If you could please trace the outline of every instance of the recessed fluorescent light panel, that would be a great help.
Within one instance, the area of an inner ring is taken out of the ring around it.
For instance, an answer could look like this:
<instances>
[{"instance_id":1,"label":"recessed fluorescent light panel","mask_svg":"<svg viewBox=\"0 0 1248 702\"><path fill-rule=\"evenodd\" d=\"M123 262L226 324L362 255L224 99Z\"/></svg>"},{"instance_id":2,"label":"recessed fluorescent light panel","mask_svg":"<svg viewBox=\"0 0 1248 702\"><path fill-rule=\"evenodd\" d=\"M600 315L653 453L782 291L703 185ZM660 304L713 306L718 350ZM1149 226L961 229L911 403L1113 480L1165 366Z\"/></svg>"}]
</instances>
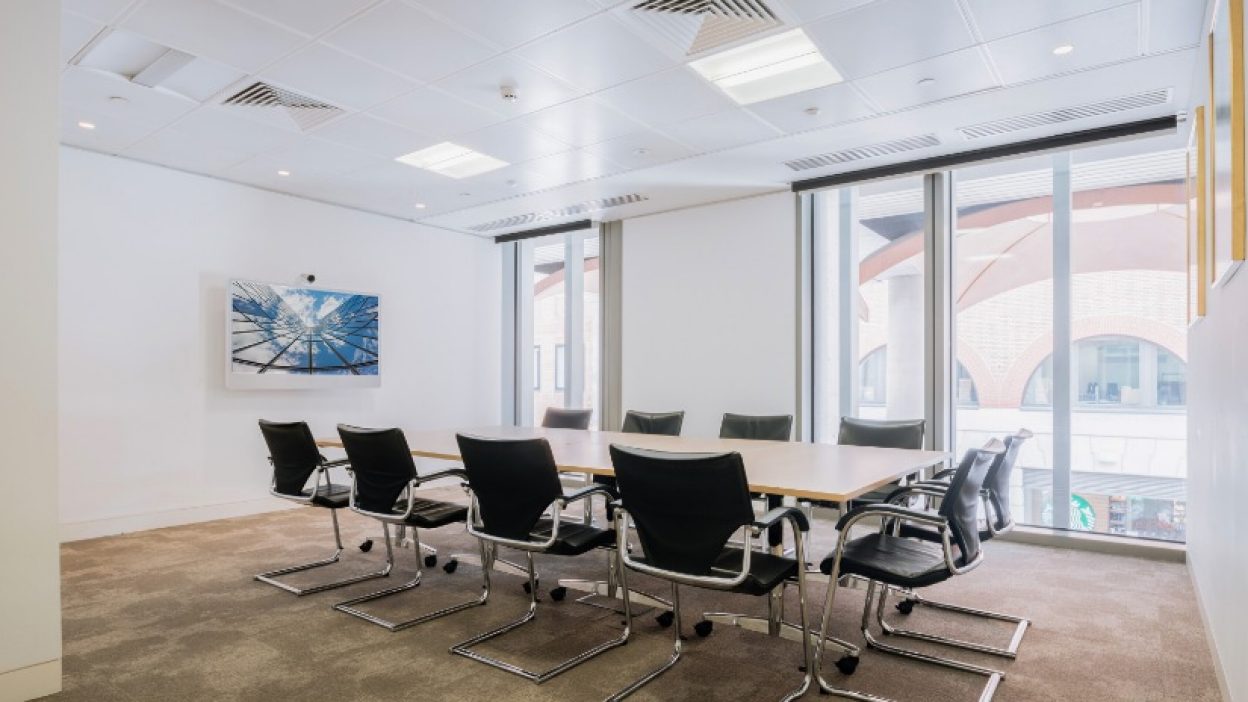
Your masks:
<instances>
[{"instance_id":1,"label":"recessed fluorescent light panel","mask_svg":"<svg viewBox=\"0 0 1248 702\"><path fill-rule=\"evenodd\" d=\"M705 78L714 83L740 104L749 104L843 82L842 76L823 56L802 30L797 29L769 37L693 61L689 65Z\"/></svg>"},{"instance_id":2,"label":"recessed fluorescent light panel","mask_svg":"<svg viewBox=\"0 0 1248 702\"><path fill-rule=\"evenodd\" d=\"M457 179L467 178L508 166L507 162L450 142L444 142L427 148L395 158L402 163Z\"/></svg>"}]
</instances>

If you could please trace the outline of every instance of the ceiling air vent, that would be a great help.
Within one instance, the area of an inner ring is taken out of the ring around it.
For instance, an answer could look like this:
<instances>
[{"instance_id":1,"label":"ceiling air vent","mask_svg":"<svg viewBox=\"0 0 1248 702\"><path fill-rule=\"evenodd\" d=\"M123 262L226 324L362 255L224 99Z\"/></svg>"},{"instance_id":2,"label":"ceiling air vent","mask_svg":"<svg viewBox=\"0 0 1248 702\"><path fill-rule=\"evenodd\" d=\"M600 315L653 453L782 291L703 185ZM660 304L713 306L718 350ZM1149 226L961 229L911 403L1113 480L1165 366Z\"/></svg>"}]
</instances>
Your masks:
<instances>
[{"instance_id":1,"label":"ceiling air vent","mask_svg":"<svg viewBox=\"0 0 1248 702\"><path fill-rule=\"evenodd\" d=\"M795 171L801 171L848 163L940 145L940 140L933 134L918 136L867 145L824 154L785 161L785 165Z\"/></svg>"},{"instance_id":2,"label":"ceiling air vent","mask_svg":"<svg viewBox=\"0 0 1248 702\"><path fill-rule=\"evenodd\" d=\"M344 112L341 108L306 96L261 82L256 82L224 100L223 105L250 109L279 110L284 112L301 130L306 131Z\"/></svg>"},{"instance_id":3,"label":"ceiling air vent","mask_svg":"<svg viewBox=\"0 0 1248 702\"><path fill-rule=\"evenodd\" d=\"M1072 107L1024 115L958 128L959 132L968 140L1007 134L1048 125L1052 125L1085 118L1108 115L1143 108L1167 104L1171 98L1171 89L1165 88Z\"/></svg>"},{"instance_id":4,"label":"ceiling air vent","mask_svg":"<svg viewBox=\"0 0 1248 702\"><path fill-rule=\"evenodd\" d=\"M644 0L633 5L634 17L658 34L684 48L687 55L699 54L781 26L784 24L762 0Z\"/></svg>"},{"instance_id":5,"label":"ceiling air vent","mask_svg":"<svg viewBox=\"0 0 1248 702\"><path fill-rule=\"evenodd\" d=\"M518 215L471 226L470 230L481 233L513 228L552 220L585 213L600 211L624 205L647 201L648 196L637 194L624 195L589 201L558 209L541 212Z\"/></svg>"}]
</instances>

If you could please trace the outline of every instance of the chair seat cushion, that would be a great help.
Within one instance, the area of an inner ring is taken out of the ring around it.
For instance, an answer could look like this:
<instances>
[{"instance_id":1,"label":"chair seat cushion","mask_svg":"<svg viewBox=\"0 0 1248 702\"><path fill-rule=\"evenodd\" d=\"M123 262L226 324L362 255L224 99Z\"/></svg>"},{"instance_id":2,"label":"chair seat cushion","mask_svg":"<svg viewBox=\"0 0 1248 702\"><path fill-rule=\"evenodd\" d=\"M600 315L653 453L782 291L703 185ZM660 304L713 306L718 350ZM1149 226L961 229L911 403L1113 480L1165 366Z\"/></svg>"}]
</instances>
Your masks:
<instances>
[{"instance_id":1,"label":"chair seat cushion","mask_svg":"<svg viewBox=\"0 0 1248 702\"><path fill-rule=\"evenodd\" d=\"M596 548L609 546L615 543L615 530L596 528L592 526L564 521L559 524L558 537L552 546L544 551L549 554L573 556L581 554ZM543 519L538 521L532 532L533 539L544 539L549 537L554 523L549 519Z\"/></svg>"},{"instance_id":2,"label":"chair seat cushion","mask_svg":"<svg viewBox=\"0 0 1248 702\"><path fill-rule=\"evenodd\" d=\"M315 495L312 488L302 490L302 497L312 496L311 504L332 509L344 508L349 505L351 487L347 485L332 484L326 485L319 485L315 490Z\"/></svg>"},{"instance_id":3,"label":"chair seat cushion","mask_svg":"<svg viewBox=\"0 0 1248 702\"><path fill-rule=\"evenodd\" d=\"M419 528L435 528L452 523L466 521L467 515L467 509L464 505L433 500L418 499L414 503L412 514L404 522ZM407 508L407 499L402 499L394 506L397 513L402 514Z\"/></svg>"},{"instance_id":4,"label":"chair seat cushion","mask_svg":"<svg viewBox=\"0 0 1248 702\"><path fill-rule=\"evenodd\" d=\"M915 538L934 543L941 543L941 537L939 533L936 529L922 525L907 523L902 523L900 531L901 536L906 537ZM979 531L979 537L981 541L986 541L993 538L993 533L982 527Z\"/></svg>"},{"instance_id":5,"label":"chair seat cushion","mask_svg":"<svg viewBox=\"0 0 1248 702\"><path fill-rule=\"evenodd\" d=\"M939 545L916 539L894 536L877 532L851 540L845 544L840 566L840 575L853 574L899 587L923 587L944 581L951 576L944 559L943 550ZM830 574L835 558L835 552L826 556L819 567L823 573Z\"/></svg>"}]
</instances>

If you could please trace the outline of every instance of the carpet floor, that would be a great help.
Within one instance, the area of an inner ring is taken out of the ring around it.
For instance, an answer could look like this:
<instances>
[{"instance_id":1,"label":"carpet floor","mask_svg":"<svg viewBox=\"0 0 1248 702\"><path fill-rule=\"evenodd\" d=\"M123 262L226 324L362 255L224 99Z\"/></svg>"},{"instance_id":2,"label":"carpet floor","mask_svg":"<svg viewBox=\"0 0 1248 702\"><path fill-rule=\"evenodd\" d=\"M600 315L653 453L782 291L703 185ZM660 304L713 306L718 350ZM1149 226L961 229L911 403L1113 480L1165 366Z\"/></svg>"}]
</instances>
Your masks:
<instances>
[{"instance_id":1,"label":"carpet floor","mask_svg":"<svg viewBox=\"0 0 1248 702\"><path fill-rule=\"evenodd\" d=\"M48 699L58 702L128 700L494 700L600 700L666 660L672 649L671 631L660 627L650 612L637 615L632 641L539 686L447 651L451 645L522 615L528 605L520 577L496 574L490 603L395 633L330 609L335 602L408 580L417 567L411 550L398 551L398 565L391 577L299 598L251 579L257 572L325 557L332 544L330 521L324 510L298 509L71 543L63 545L64 691ZM1003 702L1144 700L1213 701L1221 698L1185 565L1019 544L988 543L983 567L926 591L932 599L1026 615L1033 621L1015 662L901 639L903 644L999 668L1007 673L995 698ZM684 657L675 668L631 697L636 700L775 700L799 682L800 645L721 625L706 639L691 631L699 612L713 610L764 614L765 599L681 588L686 634ZM580 558L537 557L543 601L534 622L479 649L539 670L619 633L620 616L568 600L553 603L546 594L558 577L600 578L606 556L592 552ZM827 674L844 686L906 702L976 700L984 678L866 650L855 675ZM384 616L411 616L472 598L480 591L481 569L465 564L452 574L427 568L421 587L365 607ZM340 564L287 577L295 585L377 569L385 558L382 544L363 554L354 546L381 533L377 523L343 511L345 553ZM1004 645L1013 625L920 608L906 618L909 627ZM833 634L858 643L864 589L841 589L831 618ZM423 541L447 554L477 551L461 525L422 532ZM831 521L816 520L814 557L822 557L834 537ZM668 597L668 584L633 574L632 588ZM826 592L818 583L810 587L810 619L815 623ZM789 596L786 617L797 620L796 596ZM890 606L890 622L904 618Z\"/></svg>"}]
</instances>

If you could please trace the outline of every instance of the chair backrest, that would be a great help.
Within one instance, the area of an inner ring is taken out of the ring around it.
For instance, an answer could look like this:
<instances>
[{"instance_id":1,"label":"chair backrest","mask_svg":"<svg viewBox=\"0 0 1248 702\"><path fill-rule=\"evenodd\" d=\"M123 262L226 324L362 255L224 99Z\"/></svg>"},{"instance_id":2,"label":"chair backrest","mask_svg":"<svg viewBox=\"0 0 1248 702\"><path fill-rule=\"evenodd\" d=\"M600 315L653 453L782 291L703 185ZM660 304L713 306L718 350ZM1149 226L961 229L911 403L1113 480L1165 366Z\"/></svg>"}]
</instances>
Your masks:
<instances>
[{"instance_id":1,"label":"chair backrest","mask_svg":"<svg viewBox=\"0 0 1248 702\"><path fill-rule=\"evenodd\" d=\"M366 511L383 514L392 514L403 491L412 479L417 476L417 470L403 432L397 428L370 429L339 424L338 431L352 469L354 481L355 507Z\"/></svg>"},{"instance_id":2,"label":"chair backrest","mask_svg":"<svg viewBox=\"0 0 1248 702\"><path fill-rule=\"evenodd\" d=\"M1010 506L1010 487L1011 475L1022 444L1033 435L1028 429L1021 429L1017 432L1002 439L1006 450L998 456L990 468L984 482L984 486L989 492L989 499L994 515L986 515L986 518L995 519L994 527L998 532L1010 528L1014 522Z\"/></svg>"},{"instance_id":3,"label":"chair backrest","mask_svg":"<svg viewBox=\"0 0 1248 702\"><path fill-rule=\"evenodd\" d=\"M683 425L684 411L662 412L655 413L630 410L626 412L620 432L658 435L679 436Z\"/></svg>"},{"instance_id":4,"label":"chair backrest","mask_svg":"<svg viewBox=\"0 0 1248 702\"><path fill-rule=\"evenodd\" d=\"M909 420L874 420L849 417L841 417L838 444L884 448L913 449L922 449L925 431L925 419Z\"/></svg>"},{"instance_id":5,"label":"chair backrest","mask_svg":"<svg viewBox=\"0 0 1248 702\"><path fill-rule=\"evenodd\" d=\"M721 421L720 438L735 439L787 441L791 440L793 420L793 415L760 416L725 413Z\"/></svg>"},{"instance_id":6,"label":"chair backrest","mask_svg":"<svg viewBox=\"0 0 1248 702\"><path fill-rule=\"evenodd\" d=\"M548 428L589 429L593 409L565 409L552 407L545 410L541 426Z\"/></svg>"},{"instance_id":7,"label":"chair backrest","mask_svg":"<svg viewBox=\"0 0 1248 702\"><path fill-rule=\"evenodd\" d=\"M707 575L734 531L755 520L741 454L735 452L722 454L665 452L611 445L610 452L622 503L634 522L648 563L658 568L693 575Z\"/></svg>"},{"instance_id":8,"label":"chair backrest","mask_svg":"<svg viewBox=\"0 0 1248 702\"><path fill-rule=\"evenodd\" d=\"M312 472L321 464L322 459L312 434L306 422L272 422L261 419L259 425L268 448L274 472L273 483L275 492L300 497L305 485Z\"/></svg>"},{"instance_id":9,"label":"chair backrest","mask_svg":"<svg viewBox=\"0 0 1248 702\"><path fill-rule=\"evenodd\" d=\"M980 549L979 520L980 492L991 464L1006 450L1003 443L994 437L983 448L968 450L954 473L947 492L940 505L939 512L949 523L952 538L962 554L962 565L968 563L977 557Z\"/></svg>"},{"instance_id":10,"label":"chair backrest","mask_svg":"<svg viewBox=\"0 0 1248 702\"><path fill-rule=\"evenodd\" d=\"M497 439L457 434L457 440L470 487L477 501L477 514L481 523L481 531L506 539L529 540L531 532L547 507L563 494L550 445L545 438L521 439Z\"/></svg>"}]
</instances>

